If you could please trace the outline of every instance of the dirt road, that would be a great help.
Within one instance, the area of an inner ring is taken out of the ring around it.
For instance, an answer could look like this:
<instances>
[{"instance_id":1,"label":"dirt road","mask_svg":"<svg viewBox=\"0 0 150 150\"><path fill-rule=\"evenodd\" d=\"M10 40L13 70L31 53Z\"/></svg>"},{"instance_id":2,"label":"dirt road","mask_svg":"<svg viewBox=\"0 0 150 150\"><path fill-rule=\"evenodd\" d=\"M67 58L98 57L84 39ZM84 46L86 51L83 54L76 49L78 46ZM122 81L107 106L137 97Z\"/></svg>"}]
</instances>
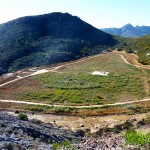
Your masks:
<instances>
[{"instance_id":1,"label":"dirt road","mask_svg":"<svg viewBox=\"0 0 150 150\"><path fill-rule=\"evenodd\" d=\"M32 105L43 106L56 107L71 108L92 108L97 107L112 106L123 105L128 104L137 103L141 102L150 101L150 98L146 98L148 99L144 99L132 101L117 103L110 104L100 105L92 105L78 106L74 106L60 105L54 105L41 103L29 102L25 101L13 100L0 100L0 102L12 103L21 104L27 104Z\"/></svg>"}]
</instances>

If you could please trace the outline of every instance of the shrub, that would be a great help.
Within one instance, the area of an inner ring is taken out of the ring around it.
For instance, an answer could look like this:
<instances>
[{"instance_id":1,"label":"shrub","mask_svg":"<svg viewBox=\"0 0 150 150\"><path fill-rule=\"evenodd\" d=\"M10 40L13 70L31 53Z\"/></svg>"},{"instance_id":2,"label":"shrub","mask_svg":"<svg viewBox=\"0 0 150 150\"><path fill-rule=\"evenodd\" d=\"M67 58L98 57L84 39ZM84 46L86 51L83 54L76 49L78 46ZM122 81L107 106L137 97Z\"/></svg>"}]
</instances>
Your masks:
<instances>
[{"instance_id":1,"label":"shrub","mask_svg":"<svg viewBox=\"0 0 150 150\"><path fill-rule=\"evenodd\" d=\"M125 136L126 142L128 144L133 144L141 146L145 146L150 144L150 133L144 134L139 133L132 129L133 130L130 130L126 131L126 132L124 136Z\"/></svg>"},{"instance_id":2,"label":"shrub","mask_svg":"<svg viewBox=\"0 0 150 150\"><path fill-rule=\"evenodd\" d=\"M26 114L22 114L22 113L18 115L18 118L21 120L28 120L28 118Z\"/></svg>"},{"instance_id":3,"label":"shrub","mask_svg":"<svg viewBox=\"0 0 150 150\"><path fill-rule=\"evenodd\" d=\"M60 150L65 149L68 150L66 149L71 150L77 150L79 149L75 147L77 146L71 144L69 141L65 140L65 141L58 143L54 143L52 146L53 149L56 150Z\"/></svg>"},{"instance_id":4,"label":"shrub","mask_svg":"<svg viewBox=\"0 0 150 150\"><path fill-rule=\"evenodd\" d=\"M40 120L36 119L32 119L32 122L37 124L41 124L42 122Z\"/></svg>"},{"instance_id":5,"label":"shrub","mask_svg":"<svg viewBox=\"0 0 150 150\"><path fill-rule=\"evenodd\" d=\"M130 130L133 126L133 124L127 120L124 124L123 122L123 129Z\"/></svg>"},{"instance_id":6,"label":"shrub","mask_svg":"<svg viewBox=\"0 0 150 150\"><path fill-rule=\"evenodd\" d=\"M17 110L15 110L15 114L19 114L19 111Z\"/></svg>"}]
</instances>

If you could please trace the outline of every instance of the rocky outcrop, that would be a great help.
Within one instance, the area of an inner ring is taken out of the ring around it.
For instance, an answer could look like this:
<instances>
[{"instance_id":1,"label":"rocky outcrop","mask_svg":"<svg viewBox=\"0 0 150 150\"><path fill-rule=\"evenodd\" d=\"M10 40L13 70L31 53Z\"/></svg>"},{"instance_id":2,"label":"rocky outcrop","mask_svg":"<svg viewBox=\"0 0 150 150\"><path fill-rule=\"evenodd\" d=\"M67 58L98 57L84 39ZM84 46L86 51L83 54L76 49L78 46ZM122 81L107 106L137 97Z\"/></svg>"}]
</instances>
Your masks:
<instances>
[{"instance_id":1,"label":"rocky outcrop","mask_svg":"<svg viewBox=\"0 0 150 150\"><path fill-rule=\"evenodd\" d=\"M6 149L9 147L13 147L14 150L19 149L16 147L20 147L23 149L27 149L29 148L35 150L33 149L44 150L51 150L52 148L52 144L56 142L61 142L65 140L71 141L75 142L78 138L79 137L78 134L59 128L55 127L50 124L45 124L39 121L31 120L19 120L18 117L12 116L4 112L0 112L0 149Z\"/></svg>"},{"instance_id":2,"label":"rocky outcrop","mask_svg":"<svg viewBox=\"0 0 150 150\"><path fill-rule=\"evenodd\" d=\"M121 123L113 125L110 128L107 124L105 127L100 127L96 134L86 134L90 132L91 131L86 131L82 130L82 129L84 125L80 124L81 129L79 130L75 133L68 130L66 130L61 127L55 127L51 124L44 123L40 121L35 119L31 120L20 120L18 117L12 116L3 111L4 112L0 112L0 150L2 149L7 150L5 149L18 150L29 150L27 149L34 150L53 150L52 145L54 143L60 143L67 140L71 142L71 145L75 145L76 149L83 150L88 150L86 149L93 150L142 150L149 149L149 145L146 147L140 148L139 146L127 145L124 137L123 136L122 132L131 128L139 128L149 124L149 120L143 119L139 121L134 118L131 119ZM63 148L63 150L73 150L71 149L67 149Z\"/></svg>"}]
</instances>

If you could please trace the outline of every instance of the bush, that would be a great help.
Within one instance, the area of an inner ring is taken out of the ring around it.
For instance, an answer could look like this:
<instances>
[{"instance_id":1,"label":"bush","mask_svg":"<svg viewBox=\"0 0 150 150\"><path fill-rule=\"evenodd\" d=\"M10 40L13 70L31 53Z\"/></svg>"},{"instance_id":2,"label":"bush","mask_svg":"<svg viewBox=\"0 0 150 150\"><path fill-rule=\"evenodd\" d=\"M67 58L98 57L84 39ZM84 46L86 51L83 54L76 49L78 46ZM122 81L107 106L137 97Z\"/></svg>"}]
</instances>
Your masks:
<instances>
[{"instance_id":1,"label":"bush","mask_svg":"<svg viewBox=\"0 0 150 150\"><path fill-rule=\"evenodd\" d=\"M15 110L15 114L19 114L19 111L17 110Z\"/></svg>"},{"instance_id":2,"label":"bush","mask_svg":"<svg viewBox=\"0 0 150 150\"><path fill-rule=\"evenodd\" d=\"M73 145L68 141L65 140L65 141L58 143L54 143L52 146L53 149L56 150L66 149L67 150L67 149L70 150L78 150L78 148L74 145Z\"/></svg>"},{"instance_id":3,"label":"bush","mask_svg":"<svg viewBox=\"0 0 150 150\"><path fill-rule=\"evenodd\" d=\"M133 144L141 146L145 146L150 144L150 133L144 134L139 133L132 129L133 130L130 130L126 131L126 132L124 136L125 136L126 142L128 144Z\"/></svg>"},{"instance_id":4,"label":"bush","mask_svg":"<svg viewBox=\"0 0 150 150\"><path fill-rule=\"evenodd\" d=\"M19 114L18 117L20 120L28 120L28 118L26 114Z\"/></svg>"},{"instance_id":5,"label":"bush","mask_svg":"<svg viewBox=\"0 0 150 150\"><path fill-rule=\"evenodd\" d=\"M127 120L124 124L123 122L123 129L130 130L133 126L133 124Z\"/></svg>"}]
</instances>

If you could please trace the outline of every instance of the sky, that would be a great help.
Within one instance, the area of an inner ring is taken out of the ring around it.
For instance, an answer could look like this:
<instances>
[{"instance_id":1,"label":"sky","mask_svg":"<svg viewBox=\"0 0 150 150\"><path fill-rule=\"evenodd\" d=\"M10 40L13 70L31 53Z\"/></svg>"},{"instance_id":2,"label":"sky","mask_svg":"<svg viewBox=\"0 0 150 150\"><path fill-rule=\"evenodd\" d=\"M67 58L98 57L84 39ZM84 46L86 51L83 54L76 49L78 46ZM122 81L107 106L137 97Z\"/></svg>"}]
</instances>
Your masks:
<instances>
[{"instance_id":1,"label":"sky","mask_svg":"<svg viewBox=\"0 0 150 150\"><path fill-rule=\"evenodd\" d=\"M120 27L128 23L130 23L134 26L138 25L140 26L145 25L150 26L150 0L0 0L0 24L4 23L6 22L20 17L27 16L43 14L54 12L63 12L63 13L67 12L75 16L77 16L81 18L81 19L98 28L116 27Z\"/></svg>"}]
</instances>

